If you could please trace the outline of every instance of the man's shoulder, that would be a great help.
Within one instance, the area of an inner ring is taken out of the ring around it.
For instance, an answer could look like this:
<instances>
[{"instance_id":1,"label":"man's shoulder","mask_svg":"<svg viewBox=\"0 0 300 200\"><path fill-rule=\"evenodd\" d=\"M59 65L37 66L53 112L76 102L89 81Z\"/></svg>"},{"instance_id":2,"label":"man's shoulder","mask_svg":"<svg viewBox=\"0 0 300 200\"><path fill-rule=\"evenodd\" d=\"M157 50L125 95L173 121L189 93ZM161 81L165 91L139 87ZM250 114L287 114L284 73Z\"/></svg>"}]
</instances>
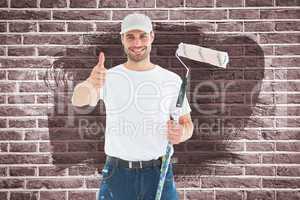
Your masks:
<instances>
[{"instance_id":1,"label":"man's shoulder","mask_svg":"<svg viewBox=\"0 0 300 200\"><path fill-rule=\"evenodd\" d=\"M171 79L172 79L176 80L181 79L179 75L176 73L168 69L162 67L158 65L160 73L162 73L164 77Z\"/></svg>"}]
</instances>

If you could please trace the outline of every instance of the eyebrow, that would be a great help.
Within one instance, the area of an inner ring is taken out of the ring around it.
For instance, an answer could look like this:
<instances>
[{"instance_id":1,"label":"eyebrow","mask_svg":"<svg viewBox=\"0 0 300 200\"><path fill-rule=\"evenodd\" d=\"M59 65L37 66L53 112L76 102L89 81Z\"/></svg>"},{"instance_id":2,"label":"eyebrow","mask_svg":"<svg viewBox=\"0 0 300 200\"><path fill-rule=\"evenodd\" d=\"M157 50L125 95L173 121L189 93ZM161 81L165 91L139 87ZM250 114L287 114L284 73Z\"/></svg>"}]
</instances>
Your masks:
<instances>
[{"instance_id":1,"label":"eyebrow","mask_svg":"<svg viewBox=\"0 0 300 200\"><path fill-rule=\"evenodd\" d=\"M130 33L126 35L126 37L133 36L135 35ZM147 33L143 33L139 36L143 36L147 35Z\"/></svg>"}]
</instances>

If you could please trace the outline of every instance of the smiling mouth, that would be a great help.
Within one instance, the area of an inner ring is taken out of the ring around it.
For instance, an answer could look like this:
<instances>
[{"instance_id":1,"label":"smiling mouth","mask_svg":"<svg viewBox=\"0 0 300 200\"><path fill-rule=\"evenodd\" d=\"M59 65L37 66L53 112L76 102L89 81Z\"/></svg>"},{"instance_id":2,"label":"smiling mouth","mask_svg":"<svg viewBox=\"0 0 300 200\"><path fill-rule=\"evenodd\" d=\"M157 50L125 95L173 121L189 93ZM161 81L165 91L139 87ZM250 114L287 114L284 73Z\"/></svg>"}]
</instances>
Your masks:
<instances>
[{"instance_id":1,"label":"smiling mouth","mask_svg":"<svg viewBox=\"0 0 300 200\"><path fill-rule=\"evenodd\" d=\"M140 49L136 50L138 49L131 49L129 50L135 54L139 54L143 53L146 48L144 48Z\"/></svg>"}]
</instances>

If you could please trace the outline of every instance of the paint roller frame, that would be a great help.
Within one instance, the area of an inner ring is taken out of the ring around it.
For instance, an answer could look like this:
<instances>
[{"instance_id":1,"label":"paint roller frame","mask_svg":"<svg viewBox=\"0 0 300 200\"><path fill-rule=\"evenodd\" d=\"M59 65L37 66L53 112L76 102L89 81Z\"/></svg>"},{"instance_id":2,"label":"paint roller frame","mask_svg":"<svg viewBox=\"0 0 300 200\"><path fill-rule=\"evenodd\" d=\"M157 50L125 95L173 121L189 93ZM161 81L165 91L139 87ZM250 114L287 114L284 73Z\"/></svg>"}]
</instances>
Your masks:
<instances>
[{"instance_id":1,"label":"paint roller frame","mask_svg":"<svg viewBox=\"0 0 300 200\"><path fill-rule=\"evenodd\" d=\"M176 104L176 110L177 110L171 117L171 119L175 121L177 123L179 123L179 114L178 110L182 107L187 88L187 81L189 74L190 70L188 66L180 59L180 55L181 57L185 57L192 60L203 62L207 62L203 52L209 52L217 54L215 55L216 59L218 59L219 65L215 65L218 67L225 68L229 61L227 52L223 52L207 48L189 44L184 43L180 43L175 53L175 56L186 69L187 71L185 77L181 77L182 81ZM160 177L156 194L155 199L156 200L160 200L161 198L162 193L165 180L169 165L171 158L172 143L168 143L165 156L163 156L163 158L160 173ZM189 47L195 48L199 48L197 56L199 57L199 59L195 59L192 57L188 56L188 53L187 48L191 48ZM182 54L180 53L183 52Z\"/></svg>"}]
</instances>

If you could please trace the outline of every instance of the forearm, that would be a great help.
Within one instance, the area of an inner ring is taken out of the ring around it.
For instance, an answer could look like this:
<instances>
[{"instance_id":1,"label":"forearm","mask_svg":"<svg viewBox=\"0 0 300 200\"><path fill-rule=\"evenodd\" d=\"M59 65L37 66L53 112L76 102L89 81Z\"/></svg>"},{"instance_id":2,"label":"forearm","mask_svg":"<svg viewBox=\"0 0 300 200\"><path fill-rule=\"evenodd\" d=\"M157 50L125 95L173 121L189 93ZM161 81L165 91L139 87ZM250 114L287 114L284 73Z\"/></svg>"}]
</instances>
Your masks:
<instances>
[{"instance_id":1,"label":"forearm","mask_svg":"<svg viewBox=\"0 0 300 200\"><path fill-rule=\"evenodd\" d=\"M194 127L192 122L185 122L181 124L183 128L183 134L181 138L181 142L183 142L191 138L193 133Z\"/></svg>"}]
</instances>

